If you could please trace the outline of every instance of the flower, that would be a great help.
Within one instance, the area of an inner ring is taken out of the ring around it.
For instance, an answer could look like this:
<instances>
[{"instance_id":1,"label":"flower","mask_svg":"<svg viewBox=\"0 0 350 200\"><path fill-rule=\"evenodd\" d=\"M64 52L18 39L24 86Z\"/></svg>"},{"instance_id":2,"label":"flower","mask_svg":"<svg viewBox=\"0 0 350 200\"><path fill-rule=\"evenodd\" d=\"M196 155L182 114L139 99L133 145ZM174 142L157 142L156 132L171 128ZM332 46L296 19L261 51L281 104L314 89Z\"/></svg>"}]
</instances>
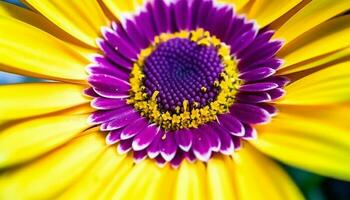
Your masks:
<instances>
[{"instance_id":1,"label":"flower","mask_svg":"<svg viewBox=\"0 0 350 200\"><path fill-rule=\"evenodd\" d=\"M284 171L268 155L285 163L324 175L346 180L350 180L350 139L348 135L349 85L350 16L343 13L350 9L350 2L345 0L284 1L164 0L135 0L128 3L115 0L87 1L80 5L77 1L44 1L24 0L31 10L0 2L0 45L0 70L50 80L51 82L4 85L0 87L0 199L50 199L58 197L64 199L264 199L304 199L299 191Z\"/></svg>"}]
</instances>

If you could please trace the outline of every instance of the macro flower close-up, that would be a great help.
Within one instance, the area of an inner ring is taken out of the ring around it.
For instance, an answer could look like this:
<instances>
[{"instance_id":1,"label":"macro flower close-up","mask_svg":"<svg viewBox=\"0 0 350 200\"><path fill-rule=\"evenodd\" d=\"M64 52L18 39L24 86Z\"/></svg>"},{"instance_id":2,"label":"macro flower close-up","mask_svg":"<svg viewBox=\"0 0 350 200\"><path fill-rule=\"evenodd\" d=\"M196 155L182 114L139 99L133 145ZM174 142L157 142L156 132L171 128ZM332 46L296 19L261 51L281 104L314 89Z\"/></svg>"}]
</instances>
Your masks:
<instances>
[{"instance_id":1,"label":"macro flower close-up","mask_svg":"<svg viewBox=\"0 0 350 200\"><path fill-rule=\"evenodd\" d=\"M237 200L300 200L306 198L283 167L288 165L323 176L350 182L350 0L90 0L23 0L18 5L0 1L0 71L30 77L30 81L0 84L0 200L53 199L116 199Z\"/></svg>"}]
</instances>

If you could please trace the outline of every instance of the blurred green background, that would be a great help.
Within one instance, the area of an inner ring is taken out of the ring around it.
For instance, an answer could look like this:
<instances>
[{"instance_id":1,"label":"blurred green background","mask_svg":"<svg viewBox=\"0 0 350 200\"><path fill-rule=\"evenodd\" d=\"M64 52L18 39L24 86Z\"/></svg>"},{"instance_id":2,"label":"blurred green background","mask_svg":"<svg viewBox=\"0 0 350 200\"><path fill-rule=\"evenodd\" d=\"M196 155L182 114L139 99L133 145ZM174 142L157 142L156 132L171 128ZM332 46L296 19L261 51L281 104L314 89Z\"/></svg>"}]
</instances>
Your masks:
<instances>
[{"instance_id":1,"label":"blurred green background","mask_svg":"<svg viewBox=\"0 0 350 200\"><path fill-rule=\"evenodd\" d=\"M350 200L350 182L345 182L321 176L288 166L282 165L288 172L295 181L304 194L308 200ZM0 84L7 84L25 82L35 82L40 80L27 77L20 76L12 74L0 72ZM4 0L17 5L25 6L16 0Z\"/></svg>"}]
</instances>

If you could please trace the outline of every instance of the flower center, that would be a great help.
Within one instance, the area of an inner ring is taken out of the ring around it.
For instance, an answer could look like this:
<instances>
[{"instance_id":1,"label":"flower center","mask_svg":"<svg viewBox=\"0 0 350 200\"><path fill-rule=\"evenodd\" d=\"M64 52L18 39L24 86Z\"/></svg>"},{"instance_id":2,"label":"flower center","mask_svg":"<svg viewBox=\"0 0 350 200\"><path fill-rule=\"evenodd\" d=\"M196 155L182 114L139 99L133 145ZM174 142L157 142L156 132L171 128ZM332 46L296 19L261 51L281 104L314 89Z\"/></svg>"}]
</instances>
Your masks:
<instances>
[{"instance_id":1,"label":"flower center","mask_svg":"<svg viewBox=\"0 0 350 200\"><path fill-rule=\"evenodd\" d=\"M224 68L214 46L210 46L208 47L199 45L188 39L175 38L159 45L157 49L145 60L143 71L145 75L145 82L146 92L150 97L154 92L159 91L159 94L157 100L160 110L165 111L171 111L171 113L175 113L177 107L181 107L186 99L189 104L190 108L197 107L203 107L213 101L216 97L220 89L214 83L215 81L219 81L220 75Z\"/></svg>"},{"instance_id":2,"label":"flower center","mask_svg":"<svg viewBox=\"0 0 350 200\"><path fill-rule=\"evenodd\" d=\"M184 128L195 128L202 124L215 120L218 114L227 112L229 107L234 103L234 97L240 82L237 77L236 67L234 58L230 54L230 50L228 46L223 43L218 39L202 29L198 29L193 31L184 31L173 34L163 34L155 38L155 42L148 48L142 51L137 62L134 66L131 79L131 94L128 102L134 106L141 114L162 127L167 130L176 130Z\"/></svg>"}]
</instances>

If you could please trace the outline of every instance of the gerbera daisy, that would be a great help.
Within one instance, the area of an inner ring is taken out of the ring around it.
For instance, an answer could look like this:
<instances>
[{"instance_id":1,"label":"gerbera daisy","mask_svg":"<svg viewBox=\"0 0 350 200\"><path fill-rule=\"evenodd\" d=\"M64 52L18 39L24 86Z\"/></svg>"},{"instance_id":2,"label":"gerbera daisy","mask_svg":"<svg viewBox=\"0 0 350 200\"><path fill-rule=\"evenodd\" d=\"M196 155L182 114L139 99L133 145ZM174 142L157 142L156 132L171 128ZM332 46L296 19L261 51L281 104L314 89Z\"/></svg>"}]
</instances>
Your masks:
<instances>
[{"instance_id":1,"label":"gerbera daisy","mask_svg":"<svg viewBox=\"0 0 350 200\"><path fill-rule=\"evenodd\" d=\"M0 1L0 70L52 81L0 86L0 199L238 199L304 199L299 191L285 172L269 156L282 162L324 175L350 181L350 139L349 135L350 87L350 15L343 14L350 8L349 0L165 0L103 0L75 1L23 0L29 10Z\"/></svg>"}]
</instances>

